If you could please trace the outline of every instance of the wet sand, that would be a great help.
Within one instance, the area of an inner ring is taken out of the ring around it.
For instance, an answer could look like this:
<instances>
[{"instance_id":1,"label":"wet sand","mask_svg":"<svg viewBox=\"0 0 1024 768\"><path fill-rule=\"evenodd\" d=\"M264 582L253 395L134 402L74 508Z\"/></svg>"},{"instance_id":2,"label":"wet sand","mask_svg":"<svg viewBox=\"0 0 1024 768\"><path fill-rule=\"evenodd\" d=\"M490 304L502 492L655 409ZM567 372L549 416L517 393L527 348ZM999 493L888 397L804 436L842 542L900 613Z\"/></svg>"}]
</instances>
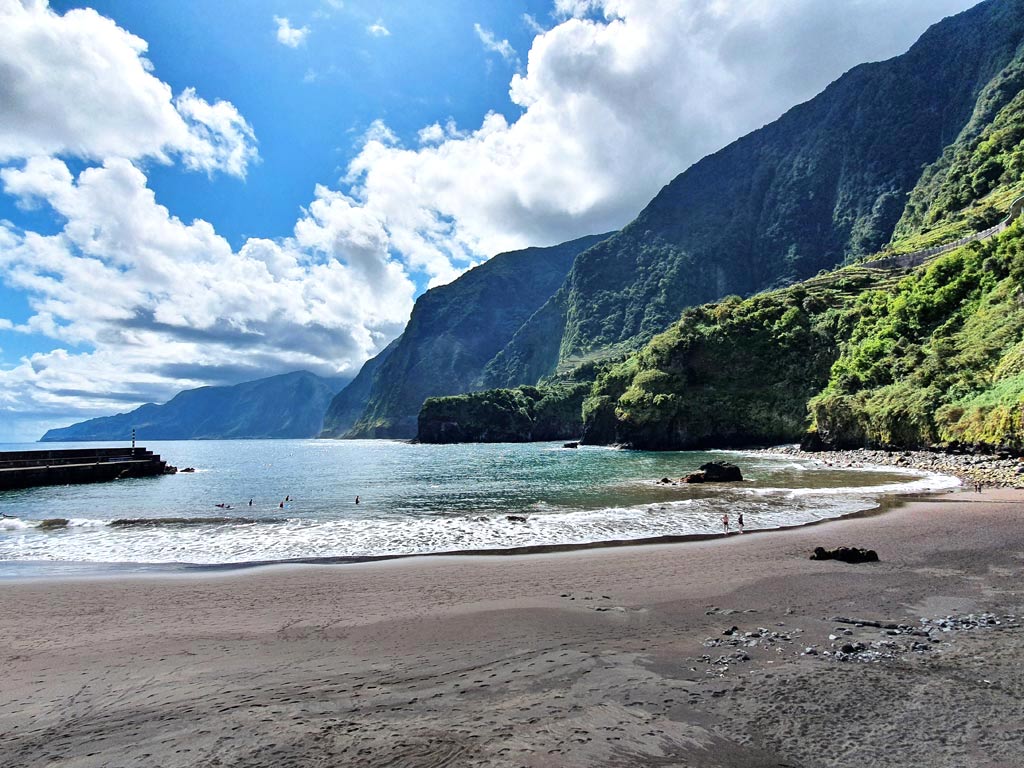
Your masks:
<instances>
[{"instance_id":1,"label":"wet sand","mask_svg":"<svg viewBox=\"0 0 1024 768\"><path fill-rule=\"evenodd\" d=\"M1024 721L1024 491L947 494L907 503L885 513L782 532L748 534L710 541L512 557L427 558L348 566L287 566L189 576L0 583L0 766L581 766L1020 766ZM861 566L807 559L816 545L876 548L883 562ZM838 621L836 617L902 625L912 632ZM954 619L926 634L920 619Z\"/></svg>"}]
</instances>

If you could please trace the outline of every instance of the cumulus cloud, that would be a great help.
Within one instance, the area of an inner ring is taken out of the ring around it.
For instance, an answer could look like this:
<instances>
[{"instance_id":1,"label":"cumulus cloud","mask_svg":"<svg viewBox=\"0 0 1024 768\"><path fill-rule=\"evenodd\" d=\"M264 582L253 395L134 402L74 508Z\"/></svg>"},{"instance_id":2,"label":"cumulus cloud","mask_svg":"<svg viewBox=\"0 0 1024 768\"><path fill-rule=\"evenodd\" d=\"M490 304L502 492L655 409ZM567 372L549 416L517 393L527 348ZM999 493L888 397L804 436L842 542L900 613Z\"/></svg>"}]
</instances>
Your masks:
<instances>
[{"instance_id":1,"label":"cumulus cloud","mask_svg":"<svg viewBox=\"0 0 1024 768\"><path fill-rule=\"evenodd\" d=\"M152 74L152 65L145 57L147 43L90 9L74 9L62 15L51 11L45 1L0 0L0 151L0 161L42 155L64 155L99 161L110 155L135 159L149 157L168 163L174 155L181 157L188 167L210 172L221 171L241 176L257 155L252 129L229 102L209 104L188 89L174 98L170 87Z\"/></svg>"},{"instance_id":2,"label":"cumulus cloud","mask_svg":"<svg viewBox=\"0 0 1024 768\"><path fill-rule=\"evenodd\" d=\"M276 32L277 41L281 44L292 48L296 48L303 44L310 31L309 26L304 26L297 28L292 27L289 19L285 17L280 17L275 15L273 19L277 27Z\"/></svg>"},{"instance_id":3,"label":"cumulus cloud","mask_svg":"<svg viewBox=\"0 0 1024 768\"><path fill-rule=\"evenodd\" d=\"M490 52L495 53L502 57L505 61L516 64L517 68L520 64L516 51L507 39L503 39L499 40L493 32L483 27L478 23L474 23L474 31L486 50Z\"/></svg>"},{"instance_id":4,"label":"cumulus cloud","mask_svg":"<svg viewBox=\"0 0 1024 768\"><path fill-rule=\"evenodd\" d=\"M33 314L23 329L44 333L62 343L61 349L33 355L11 370L0 371L1 410L41 413L50 407L87 413L110 408L110 394L164 395L209 381L167 376L168 366L188 366L190 370L248 369L253 377L302 368L325 374L350 373L401 331L411 309L414 285L388 253L388 237L379 221L343 194L320 187L290 236L281 240L251 239L236 251L205 221L182 222L157 202L142 172L125 159L112 159L75 176L61 159L33 157L21 167L0 170L4 190L20 200L45 203L65 222L60 232L46 236L0 224L0 270L8 284L28 295Z\"/></svg>"},{"instance_id":5,"label":"cumulus cloud","mask_svg":"<svg viewBox=\"0 0 1024 768\"><path fill-rule=\"evenodd\" d=\"M391 34L390 30L386 27L381 19L379 19L374 23L366 27L367 33L374 37L385 37Z\"/></svg>"}]
</instances>

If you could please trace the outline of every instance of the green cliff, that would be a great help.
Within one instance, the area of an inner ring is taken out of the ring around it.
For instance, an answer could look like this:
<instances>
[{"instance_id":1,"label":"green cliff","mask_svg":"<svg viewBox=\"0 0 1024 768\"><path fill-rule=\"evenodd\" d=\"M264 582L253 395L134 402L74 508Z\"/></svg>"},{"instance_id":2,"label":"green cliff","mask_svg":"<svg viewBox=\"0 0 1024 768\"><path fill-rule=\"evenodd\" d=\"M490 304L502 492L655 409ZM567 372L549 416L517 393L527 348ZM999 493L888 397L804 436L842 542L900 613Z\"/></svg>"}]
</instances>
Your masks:
<instances>
[{"instance_id":1,"label":"green cliff","mask_svg":"<svg viewBox=\"0 0 1024 768\"><path fill-rule=\"evenodd\" d=\"M582 431L581 409L583 400L591 388L591 383L562 383L551 386L488 390L460 395L427 399L419 413L417 440L430 443L485 442L522 442L578 439Z\"/></svg>"},{"instance_id":2,"label":"green cliff","mask_svg":"<svg viewBox=\"0 0 1024 768\"><path fill-rule=\"evenodd\" d=\"M974 244L942 257L902 282L893 292L868 291L852 305L856 321L831 372L825 390L810 400L811 444L840 447L869 445L917 448L937 444L958 444L1024 453L1024 304L1024 232L1018 223L1002 236L982 244Z\"/></svg>"},{"instance_id":3,"label":"green cliff","mask_svg":"<svg viewBox=\"0 0 1024 768\"><path fill-rule=\"evenodd\" d=\"M803 440L810 448L968 446L1024 453L1024 231L1017 223L1006 232L983 243L969 244L909 272L852 266L779 291L687 310L677 324L599 378L583 407L584 443L623 444L638 448L673 449L757 445Z\"/></svg>"},{"instance_id":4,"label":"green cliff","mask_svg":"<svg viewBox=\"0 0 1024 768\"><path fill-rule=\"evenodd\" d=\"M809 447L887 446L912 448L961 445L1024 452L1024 299L1024 238L1018 222L1001 234L939 256L911 259L921 262L908 273L894 259L844 268L778 291L688 310L672 328L599 379L584 405L585 441L659 448L762 444L803 439ZM926 246L992 225L1008 209L1019 216L1020 202L1011 205L1024 180L1024 83L1019 54L983 91L970 124L921 176L886 252L905 252L909 245Z\"/></svg>"}]
</instances>

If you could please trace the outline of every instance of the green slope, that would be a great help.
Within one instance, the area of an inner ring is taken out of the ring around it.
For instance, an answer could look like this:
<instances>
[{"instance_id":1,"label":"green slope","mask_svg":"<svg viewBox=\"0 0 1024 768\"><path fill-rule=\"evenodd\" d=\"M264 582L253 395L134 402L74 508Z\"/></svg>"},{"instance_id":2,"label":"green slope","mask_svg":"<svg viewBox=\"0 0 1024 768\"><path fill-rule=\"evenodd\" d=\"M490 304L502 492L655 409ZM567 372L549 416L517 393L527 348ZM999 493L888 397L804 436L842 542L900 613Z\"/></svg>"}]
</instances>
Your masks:
<instances>
[{"instance_id":1,"label":"green slope","mask_svg":"<svg viewBox=\"0 0 1024 768\"><path fill-rule=\"evenodd\" d=\"M852 305L856 321L823 391L810 401L812 443L830 446L890 445L904 447L921 447L933 444L961 444L1024 452L1024 304L1024 232L1018 223L1002 236L984 244L974 244L939 259L903 282L895 292L866 292Z\"/></svg>"}]
</instances>

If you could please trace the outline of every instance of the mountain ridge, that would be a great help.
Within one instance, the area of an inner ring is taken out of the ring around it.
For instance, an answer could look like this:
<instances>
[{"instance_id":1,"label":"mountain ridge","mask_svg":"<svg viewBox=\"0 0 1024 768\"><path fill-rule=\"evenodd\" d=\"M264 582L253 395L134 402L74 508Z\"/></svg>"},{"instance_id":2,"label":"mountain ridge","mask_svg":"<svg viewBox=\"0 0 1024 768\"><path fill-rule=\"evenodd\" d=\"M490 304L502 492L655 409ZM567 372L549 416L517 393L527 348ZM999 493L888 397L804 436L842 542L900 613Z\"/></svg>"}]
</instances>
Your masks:
<instances>
[{"instance_id":1,"label":"mountain ridge","mask_svg":"<svg viewBox=\"0 0 1024 768\"><path fill-rule=\"evenodd\" d=\"M316 437L320 433L324 414L331 398L348 381L321 377L306 371L296 371L229 386L208 386L180 392L164 404L146 404L130 412L91 419L65 427L48 430L39 442L122 440L130 439L134 427L138 440L298 438Z\"/></svg>"}]
</instances>

